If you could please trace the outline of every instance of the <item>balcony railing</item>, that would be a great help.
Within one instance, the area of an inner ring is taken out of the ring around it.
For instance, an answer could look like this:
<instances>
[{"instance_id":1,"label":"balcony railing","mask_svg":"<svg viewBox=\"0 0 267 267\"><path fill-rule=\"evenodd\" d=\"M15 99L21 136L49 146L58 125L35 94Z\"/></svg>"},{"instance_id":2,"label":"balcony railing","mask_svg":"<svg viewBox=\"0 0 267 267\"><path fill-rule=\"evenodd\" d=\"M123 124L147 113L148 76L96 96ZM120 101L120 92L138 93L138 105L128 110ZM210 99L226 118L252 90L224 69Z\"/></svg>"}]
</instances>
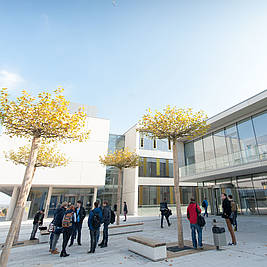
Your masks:
<instances>
[{"instance_id":1,"label":"balcony railing","mask_svg":"<svg viewBox=\"0 0 267 267\"><path fill-rule=\"evenodd\" d=\"M219 157L209 160L184 166L180 168L180 173L181 177L190 176L207 172L215 170L247 164L253 162L267 160L267 143L254 148L248 149Z\"/></svg>"}]
</instances>

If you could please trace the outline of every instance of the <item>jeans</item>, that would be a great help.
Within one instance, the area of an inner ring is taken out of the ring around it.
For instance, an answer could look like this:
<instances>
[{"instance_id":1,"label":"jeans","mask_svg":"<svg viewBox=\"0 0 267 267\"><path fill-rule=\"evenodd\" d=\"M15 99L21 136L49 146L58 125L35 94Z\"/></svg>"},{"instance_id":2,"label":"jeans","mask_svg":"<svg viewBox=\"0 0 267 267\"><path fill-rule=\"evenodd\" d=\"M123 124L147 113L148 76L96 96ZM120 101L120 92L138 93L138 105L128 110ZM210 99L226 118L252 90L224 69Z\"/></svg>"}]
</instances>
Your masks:
<instances>
[{"instance_id":1,"label":"jeans","mask_svg":"<svg viewBox=\"0 0 267 267\"><path fill-rule=\"evenodd\" d=\"M31 240L35 238L36 233L38 229L39 224L37 223L38 224L33 224L33 228L30 238Z\"/></svg>"},{"instance_id":2,"label":"jeans","mask_svg":"<svg viewBox=\"0 0 267 267\"><path fill-rule=\"evenodd\" d=\"M236 211L234 212L233 213L233 223L232 223L236 230L237 230L237 211Z\"/></svg>"},{"instance_id":3,"label":"jeans","mask_svg":"<svg viewBox=\"0 0 267 267\"><path fill-rule=\"evenodd\" d=\"M103 245L107 245L108 241L108 225L110 224L104 223L103 228L103 242L102 240Z\"/></svg>"},{"instance_id":4,"label":"jeans","mask_svg":"<svg viewBox=\"0 0 267 267\"><path fill-rule=\"evenodd\" d=\"M99 227L98 229L90 230L90 242L91 240L90 244L91 242L90 250L91 252L95 252L96 245L98 240L97 241L97 236L99 239Z\"/></svg>"},{"instance_id":5,"label":"jeans","mask_svg":"<svg viewBox=\"0 0 267 267\"><path fill-rule=\"evenodd\" d=\"M73 229L71 228L64 228L63 231L63 237L62 248L62 252L66 252L66 248L69 240L71 236L72 232Z\"/></svg>"},{"instance_id":6,"label":"jeans","mask_svg":"<svg viewBox=\"0 0 267 267\"><path fill-rule=\"evenodd\" d=\"M165 217L168 224L168 226L170 226L169 217L163 214L161 214L161 227L163 227L163 221L164 217Z\"/></svg>"},{"instance_id":7,"label":"jeans","mask_svg":"<svg viewBox=\"0 0 267 267\"><path fill-rule=\"evenodd\" d=\"M52 249L53 240L54 236L54 232L51 232L50 235L50 249Z\"/></svg>"},{"instance_id":8,"label":"jeans","mask_svg":"<svg viewBox=\"0 0 267 267\"><path fill-rule=\"evenodd\" d=\"M208 208L208 207L203 208L205 209L204 216L207 216L208 218L208 210L207 212Z\"/></svg>"},{"instance_id":9,"label":"jeans","mask_svg":"<svg viewBox=\"0 0 267 267\"><path fill-rule=\"evenodd\" d=\"M81 234L82 226L82 222L78 222L80 223L75 223L73 226L73 230L71 238L71 243L72 245L74 243L74 239L76 239L76 235L78 234L77 241L78 244L81 244Z\"/></svg>"},{"instance_id":10,"label":"jeans","mask_svg":"<svg viewBox=\"0 0 267 267\"><path fill-rule=\"evenodd\" d=\"M199 247L202 247L203 246L202 241L202 228L197 224L190 224L192 239L193 247L196 248L197 248L197 243ZM196 235L196 230L198 234L198 240L197 242Z\"/></svg>"},{"instance_id":11,"label":"jeans","mask_svg":"<svg viewBox=\"0 0 267 267\"><path fill-rule=\"evenodd\" d=\"M51 250L53 251L56 250L56 246L59 238L60 236L60 232L59 234L55 234L54 232L53 238Z\"/></svg>"}]
</instances>

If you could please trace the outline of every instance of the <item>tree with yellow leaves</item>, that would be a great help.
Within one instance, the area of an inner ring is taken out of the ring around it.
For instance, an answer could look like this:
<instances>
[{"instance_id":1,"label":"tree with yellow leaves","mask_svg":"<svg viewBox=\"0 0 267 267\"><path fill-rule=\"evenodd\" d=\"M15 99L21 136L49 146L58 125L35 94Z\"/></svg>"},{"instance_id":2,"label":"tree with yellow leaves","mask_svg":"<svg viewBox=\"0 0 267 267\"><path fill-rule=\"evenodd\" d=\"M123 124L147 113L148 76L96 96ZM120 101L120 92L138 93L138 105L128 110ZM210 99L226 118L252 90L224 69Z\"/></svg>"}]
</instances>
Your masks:
<instances>
[{"instance_id":1,"label":"tree with yellow leaves","mask_svg":"<svg viewBox=\"0 0 267 267\"><path fill-rule=\"evenodd\" d=\"M48 168L54 168L58 167L65 166L69 163L69 159L67 159L65 154L64 153L60 153L57 148L56 145L50 146L52 145L47 145L43 143L43 144L40 145L37 156L36 162L34 166L33 177L37 168L41 167ZM16 165L22 165L27 166L30 153L31 150L29 145L24 145L26 146L19 147L17 151L11 150L8 152L4 152L6 160L11 161ZM22 213L19 219L19 223L13 242L13 244L17 243L19 235L21 222L22 220L23 215ZM46 215L48 210L46 208L45 213L46 213Z\"/></svg>"},{"instance_id":2,"label":"tree with yellow leaves","mask_svg":"<svg viewBox=\"0 0 267 267\"><path fill-rule=\"evenodd\" d=\"M119 150L116 150L112 153L110 153L107 155L103 157L100 156L100 161L103 165L115 167L119 169L118 176L117 200L117 209L116 224L119 225L120 221L121 200L121 193L122 181L123 169L128 168L134 168L138 166L139 164L139 156L134 152L130 152L127 148Z\"/></svg>"},{"instance_id":3,"label":"tree with yellow leaves","mask_svg":"<svg viewBox=\"0 0 267 267\"><path fill-rule=\"evenodd\" d=\"M207 117L202 110L194 113L191 108L185 109L180 108L167 106L162 112L156 111L154 113L149 109L147 113L143 117L141 121L137 130L153 138L163 139L167 139L172 142L173 148L174 177L174 183L175 195L177 218L178 240L178 246L182 249L184 246L182 219L180 197L180 181L178 161L177 143L182 141L189 140L197 136L201 136L206 132L208 127L207 122Z\"/></svg>"},{"instance_id":4,"label":"tree with yellow leaves","mask_svg":"<svg viewBox=\"0 0 267 267\"><path fill-rule=\"evenodd\" d=\"M69 110L70 102L66 100L63 94L63 89L60 88L54 91L52 95L46 92L39 93L36 98L32 96L25 91L23 91L21 96L17 97L15 100L11 100L6 87L0 91L0 119L1 123L4 127L5 134L11 137L22 137L31 140L31 149L20 192L14 214L6 240L1 256L0 263L0 267L6 267L10 251L19 222L20 217L24 210L26 201L31 187L33 177L33 173L41 140L48 142L60 141L64 142L73 141L85 141L89 136L89 131L85 129L86 119L86 114L81 110L72 114Z\"/></svg>"}]
</instances>

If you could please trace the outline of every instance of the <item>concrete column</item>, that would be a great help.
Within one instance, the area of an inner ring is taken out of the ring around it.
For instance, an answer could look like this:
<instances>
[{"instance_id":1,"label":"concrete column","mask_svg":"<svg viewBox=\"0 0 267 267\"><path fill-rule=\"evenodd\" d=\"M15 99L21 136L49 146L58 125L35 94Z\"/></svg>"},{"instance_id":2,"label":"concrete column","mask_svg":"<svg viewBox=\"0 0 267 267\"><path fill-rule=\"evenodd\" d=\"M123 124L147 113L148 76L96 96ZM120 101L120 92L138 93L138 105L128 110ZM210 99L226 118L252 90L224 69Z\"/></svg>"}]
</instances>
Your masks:
<instances>
[{"instance_id":1,"label":"concrete column","mask_svg":"<svg viewBox=\"0 0 267 267\"><path fill-rule=\"evenodd\" d=\"M53 187L51 186L49 186L48 193L46 201L45 210L44 218L47 218L48 217L48 213L51 199L52 191L53 191Z\"/></svg>"},{"instance_id":2,"label":"concrete column","mask_svg":"<svg viewBox=\"0 0 267 267\"><path fill-rule=\"evenodd\" d=\"M11 220L13 216L13 215L16 205L18 197L20 191L18 186L14 186L13 190L12 195L9 206L7 213L6 220Z\"/></svg>"},{"instance_id":3,"label":"concrete column","mask_svg":"<svg viewBox=\"0 0 267 267\"><path fill-rule=\"evenodd\" d=\"M97 187L96 188L95 186L94 191L93 199L92 208L95 201L96 203L97 195Z\"/></svg>"}]
</instances>

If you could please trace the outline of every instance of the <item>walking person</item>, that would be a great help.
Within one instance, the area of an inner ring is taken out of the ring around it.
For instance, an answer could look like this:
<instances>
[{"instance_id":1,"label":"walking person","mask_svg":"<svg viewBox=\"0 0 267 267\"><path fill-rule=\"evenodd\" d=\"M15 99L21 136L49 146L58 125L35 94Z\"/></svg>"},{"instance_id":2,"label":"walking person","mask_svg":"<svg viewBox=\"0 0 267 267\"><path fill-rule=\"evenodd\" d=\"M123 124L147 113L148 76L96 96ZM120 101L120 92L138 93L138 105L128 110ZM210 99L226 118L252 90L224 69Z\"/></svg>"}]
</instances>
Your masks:
<instances>
[{"instance_id":1,"label":"walking person","mask_svg":"<svg viewBox=\"0 0 267 267\"><path fill-rule=\"evenodd\" d=\"M232 220L232 224L234 227L234 231L237 231L237 205L235 201L234 202L233 197L232 195L228 195L228 198L231 204L231 210L232 212L231 216Z\"/></svg>"},{"instance_id":2,"label":"walking person","mask_svg":"<svg viewBox=\"0 0 267 267\"><path fill-rule=\"evenodd\" d=\"M56 248L57 243L61 233L62 233L63 230L62 223L63 218L68 205L68 203L67 202L63 202L60 208L58 208L55 214L54 222L54 226L55 228L54 233L51 250L51 254L59 254L58 250Z\"/></svg>"},{"instance_id":3,"label":"walking person","mask_svg":"<svg viewBox=\"0 0 267 267\"><path fill-rule=\"evenodd\" d=\"M165 198L164 201L160 203L161 220L161 228L163 228L163 224L164 216L167 222L168 226L172 225L171 224L169 220L169 215L168 217L169 211L168 206L166 200Z\"/></svg>"},{"instance_id":4,"label":"walking person","mask_svg":"<svg viewBox=\"0 0 267 267\"><path fill-rule=\"evenodd\" d=\"M95 251L97 243L97 238L99 235L99 230L103 219L102 212L101 208L98 207L100 203L96 202L94 204L94 209L90 211L88 221L88 225L90 232L90 251L89 249L88 253L95 253Z\"/></svg>"},{"instance_id":5,"label":"walking person","mask_svg":"<svg viewBox=\"0 0 267 267\"><path fill-rule=\"evenodd\" d=\"M110 224L111 220L111 210L110 206L109 206L107 201L104 201L103 206L102 212L103 214L103 239L101 243L98 245L102 248L107 247L108 239L108 225Z\"/></svg>"},{"instance_id":6,"label":"walking person","mask_svg":"<svg viewBox=\"0 0 267 267\"><path fill-rule=\"evenodd\" d=\"M203 249L202 238L202 227L197 223L198 215L199 214L201 213L201 209L200 209L199 205L197 205L194 198L192 198L191 197L189 206L187 208L187 217L190 223L191 233L193 246L196 250L199 246L200 249ZM198 235L198 242L196 236L196 235L196 231Z\"/></svg>"},{"instance_id":7,"label":"walking person","mask_svg":"<svg viewBox=\"0 0 267 267\"><path fill-rule=\"evenodd\" d=\"M71 238L71 241L69 246L70 248L73 244L74 242L74 238L75 240L77 235L78 235L77 240L78 245L81 246L81 233L82 229L83 221L84 220L86 216L86 212L83 206L82 207L82 203L79 199L77 202L77 206L75 209L75 221L73 226L73 230Z\"/></svg>"},{"instance_id":8,"label":"walking person","mask_svg":"<svg viewBox=\"0 0 267 267\"><path fill-rule=\"evenodd\" d=\"M204 211L204 216L208 217L208 202L206 197L205 197L202 203L202 207L204 208L205 212Z\"/></svg>"},{"instance_id":9,"label":"walking person","mask_svg":"<svg viewBox=\"0 0 267 267\"><path fill-rule=\"evenodd\" d=\"M124 220L122 221L126 221L127 219L128 209L127 204L124 200L124 205L123 209L124 215Z\"/></svg>"},{"instance_id":10,"label":"walking person","mask_svg":"<svg viewBox=\"0 0 267 267\"><path fill-rule=\"evenodd\" d=\"M66 252L66 248L69 240L72 234L74 223L74 215L75 209L74 205L72 205L65 211L64 216L62 222L63 231L62 229L63 234L62 249L60 255L60 257L66 257L70 255Z\"/></svg>"},{"instance_id":11,"label":"walking person","mask_svg":"<svg viewBox=\"0 0 267 267\"><path fill-rule=\"evenodd\" d=\"M36 240L35 236L39 226L43 225L44 211L42 208L41 210L40 210L35 214L33 222L33 228L31 233L30 240Z\"/></svg>"},{"instance_id":12,"label":"walking person","mask_svg":"<svg viewBox=\"0 0 267 267\"><path fill-rule=\"evenodd\" d=\"M227 197L227 194L223 193L222 193L221 197L222 201L222 205L223 211L222 218L224 218L226 222L228 230L229 230L231 236L232 242L229 242L228 246L229 245L235 245L237 244L236 239L232 226L230 219L230 218L232 211L231 207L231 203Z\"/></svg>"}]
</instances>

